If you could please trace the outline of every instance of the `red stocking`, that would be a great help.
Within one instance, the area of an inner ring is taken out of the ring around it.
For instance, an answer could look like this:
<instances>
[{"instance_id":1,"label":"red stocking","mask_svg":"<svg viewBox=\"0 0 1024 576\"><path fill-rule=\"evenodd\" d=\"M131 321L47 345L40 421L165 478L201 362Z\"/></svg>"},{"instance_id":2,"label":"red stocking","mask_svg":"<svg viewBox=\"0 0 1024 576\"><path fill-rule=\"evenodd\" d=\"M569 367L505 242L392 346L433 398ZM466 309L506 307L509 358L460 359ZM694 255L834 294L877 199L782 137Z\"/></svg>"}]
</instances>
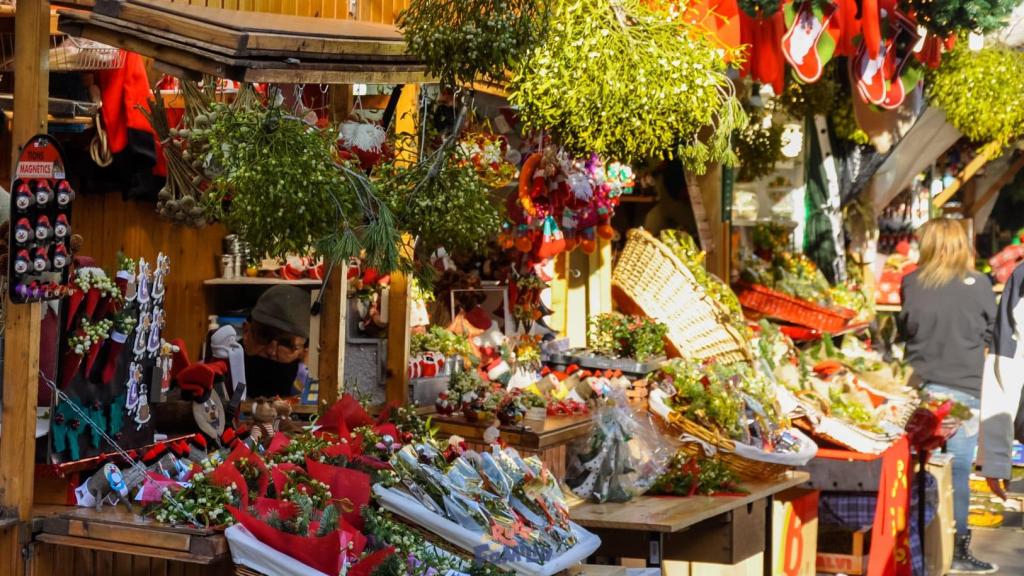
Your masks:
<instances>
[{"instance_id":1,"label":"red stocking","mask_svg":"<svg viewBox=\"0 0 1024 576\"><path fill-rule=\"evenodd\" d=\"M103 341L98 341L93 344L87 354L85 366L85 374L89 375L102 347Z\"/></svg>"},{"instance_id":2,"label":"red stocking","mask_svg":"<svg viewBox=\"0 0 1024 576\"><path fill-rule=\"evenodd\" d=\"M821 76L824 65L834 52L833 49L819 51L819 46L827 32L834 48L835 42L831 35L836 31L830 29L832 17L836 12L836 5L829 5L818 11L814 2L806 1L795 7L791 23L782 40L782 50L786 59L803 82L810 83L816 82Z\"/></svg>"},{"instance_id":3,"label":"red stocking","mask_svg":"<svg viewBox=\"0 0 1024 576\"><path fill-rule=\"evenodd\" d=\"M85 293L80 288L74 287L72 290L68 300L68 305L66 323L66 330L70 330L77 313L85 297Z\"/></svg>"},{"instance_id":4,"label":"red stocking","mask_svg":"<svg viewBox=\"0 0 1024 576\"><path fill-rule=\"evenodd\" d=\"M66 388L78 371L83 357L72 350L68 350L64 355L62 360L60 385L61 389Z\"/></svg>"},{"instance_id":5,"label":"red stocking","mask_svg":"<svg viewBox=\"0 0 1024 576\"><path fill-rule=\"evenodd\" d=\"M107 354L102 372L100 378L101 384L111 384L115 373L118 358L123 345L127 339L127 335L116 332L112 332L107 344Z\"/></svg>"}]
</instances>

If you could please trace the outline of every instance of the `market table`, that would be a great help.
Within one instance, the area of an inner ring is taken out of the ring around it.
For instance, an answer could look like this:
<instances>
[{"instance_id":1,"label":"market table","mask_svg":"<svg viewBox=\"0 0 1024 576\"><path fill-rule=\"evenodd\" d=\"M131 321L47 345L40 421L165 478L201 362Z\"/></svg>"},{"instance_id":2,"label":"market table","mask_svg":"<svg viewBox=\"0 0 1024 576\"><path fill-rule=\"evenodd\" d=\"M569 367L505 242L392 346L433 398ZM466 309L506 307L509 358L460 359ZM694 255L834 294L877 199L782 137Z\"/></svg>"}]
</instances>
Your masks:
<instances>
[{"instance_id":1,"label":"market table","mask_svg":"<svg viewBox=\"0 0 1024 576\"><path fill-rule=\"evenodd\" d=\"M511 447L526 455L539 455L542 461L557 478L564 478L566 471L568 445L578 439L589 435L593 425L591 415L578 416L552 416L542 420L525 420L518 426L498 426L502 439ZM485 446L484 433L493 424L489 421L468 422L460 416L449 416L433 414L430 422L437 426L440 436L445 437L456 435L465 439L470 448L480 450Z\"/></svg>"},{"instance_id":2,"label":"market table","mask_svg":"<svg viewBox=\"0 0 1024 576\"><path fill-rule=\"evenodd\" d=\"M581 503L571 508L571 519L601 537L603 544L596 555L619 558L646 558L648 566L659 566L663 560L735 564L764 551L764 573L770 576L773 563L771 551L772 505L774 495L808 482L809 476L804 472L790 472L776 480L740 484L745 494L709 496L676 497L642 496L625 503Z\"/></svg>"},{"instance_id":3,"label":"market table","mask_svg":"<svg viewBox=\"0 0 1024 576\"><path fill-rule=\"evenodd\" d=\"M212 530L169 526L129 512L123 508L106 507L100 510L89 508L47 506L34 511L33 573L50 576L92 573L101 574L169 574L215 576L233 574L227 541L223 534Z\"/></svg>"}]
</instances>

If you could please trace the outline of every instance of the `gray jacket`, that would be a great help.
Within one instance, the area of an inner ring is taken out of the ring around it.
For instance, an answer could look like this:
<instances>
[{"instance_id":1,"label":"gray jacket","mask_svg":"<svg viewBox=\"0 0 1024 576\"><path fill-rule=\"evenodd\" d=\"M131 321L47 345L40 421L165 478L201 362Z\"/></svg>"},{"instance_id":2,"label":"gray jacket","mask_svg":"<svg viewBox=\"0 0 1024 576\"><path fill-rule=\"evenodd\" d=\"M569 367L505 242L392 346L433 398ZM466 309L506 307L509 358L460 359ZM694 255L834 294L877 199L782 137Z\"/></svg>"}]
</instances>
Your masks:
<instances>
[{"instance_id":1,"label":"gray jacket","mask_svg":"<svg viewBox=\"0 0 1024 576\"><path fill-rule=\"evenodd\" d=\"M1014 437L1014 419L1018 412L1024 381L1024 303L1024 264L1020 264L1007 281L999 304L992 346L986 358L982 387L981 410L981 433L979 441L979 457L982 475L986 477L1007 479L1011 477L1012 444Z\"/></svg>"}]
</instances>

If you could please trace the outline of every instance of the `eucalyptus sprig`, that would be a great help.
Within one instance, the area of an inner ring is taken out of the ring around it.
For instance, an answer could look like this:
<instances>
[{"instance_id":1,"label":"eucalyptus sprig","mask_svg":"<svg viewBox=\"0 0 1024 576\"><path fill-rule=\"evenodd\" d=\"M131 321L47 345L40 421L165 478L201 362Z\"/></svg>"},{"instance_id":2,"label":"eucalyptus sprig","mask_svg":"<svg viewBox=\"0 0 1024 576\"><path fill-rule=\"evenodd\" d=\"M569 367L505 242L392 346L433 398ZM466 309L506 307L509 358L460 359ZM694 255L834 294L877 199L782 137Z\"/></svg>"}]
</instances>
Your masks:
<instances>
[{"instance_id":1,"label":"eucalyptus sprig","mask_svg":"<svg viewBox=\"0 0 1024 576\"><path fill-rule=\"evenodd\" d=\"M728 141L731 132L743 124L742 109L731 95L732 86L725 74L726 65L712 40L694 25L684 21L673 21L668 14L652 10L642 0L581 0L559 3L553 10L550 33L534 48L516 72L510 87L510 101L519 108L521 118L527 128L550 131L570 153L581 155L593 153L622 161L679 155L699 169L707 161L731 156ZM700 140L699 134L709 128L715 133L708 145Z\"/></svg>"}]
</instances>

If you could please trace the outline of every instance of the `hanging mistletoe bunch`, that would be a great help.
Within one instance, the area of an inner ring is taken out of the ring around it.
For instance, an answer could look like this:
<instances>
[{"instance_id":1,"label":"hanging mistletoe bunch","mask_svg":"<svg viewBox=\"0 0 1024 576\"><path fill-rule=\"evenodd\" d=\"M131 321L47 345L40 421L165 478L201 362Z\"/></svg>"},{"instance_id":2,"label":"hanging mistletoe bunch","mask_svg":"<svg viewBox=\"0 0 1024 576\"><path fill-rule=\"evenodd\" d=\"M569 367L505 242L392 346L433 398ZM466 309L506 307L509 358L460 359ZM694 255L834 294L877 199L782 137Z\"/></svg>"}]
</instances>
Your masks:
<instances>
[{"instance_id":1,"label":"hanging mistletoe bunch","mask_svg":"<svg viewBox=\"0 0 1024 576\"><path fill-rule=\"evenodd\" d=\"M781 159L783 126L773 123L762 111L752 115L751 121L744 129L737 131L733 141L734 149L737 155L740 167L737 176L739 181L752 181L770 174L774 169L776 163Z\"/></svg>"},{"instance_id":2,"label":"hanging mistletoe bunch","mask_svg":"<svg viewBox=\"0 0 1024 576\"><path fill-rule=\"evenodd\" d=\"M603 157L627 161L652 157L680 156L699 171L707 162L732 159L729 137L734 129L744 126L745 117L724 70L726 66L707 34L688 23L669 19L668 15L650 10L642 0L581 0L559 3L551 16L551 32L529 54L512 81L510 100L520 111L520 116L527 128L549 130L570 153L582 157L594 152ZM700 132L711 133L707 142L697 139Z\"/></svg>"},{"instance_id":3,"label":"hanging mistletoe bunch","mask_svg":"<svg viewBox=\"0 0 1024 576\"><path fill-rule=\"evenodd\" d=\"M450 87L471 83L478 79L504 82L506 71L514 68L524 53L538 42L546 27L547 15L546 3L538 0L413 0L408 9L401 14L398 23L407 43L409 52L426 63L430 72L437 77L443 85Z\"/></svg>"},{"instance_id":4,"label":"hanging mistletoe bunch","mask_svg":"<svg viewBox=\"0 0 1024 576\"><path fill-rule=\"evenodd\" d=\"M463 103L452 131L435 150L415 164L405 166L398 164L382 167L378 185L389 207L395 214L399 227L415 239L415 253L418 261L425 262L442 246L449 252L474 252L482 248L500 230L503 216L491 189L483 180L465 149L457 145L460 132L468 111L468 105ZM430 273L430 266L421 267L420 272ZM421 279L429 283L430 277L426 276Z\"/></svg>"},{"instance_id":5,"label":"hanging mistletoe bunch","mask_svg":"<svg viewBox=\"0 0 1024 576\"><path fill-rule=\"evenodd\" d=\"M928 102L943 109L949 122L974 142L992 142L1005 146L1024 133L1024 54L1008 48L990 47L975 52L960 46L943 58L940 68L930 73L926 85Z\"/></svg>"},{"instance_id":6,"label":"hanging mistletoe bunch","mask_svg":"<svg viewBox=\"0 0 1024 576\"><path fill-rule=\"evenodd\" d=\"M968 31L985 33L997 30L1005 26L1011 13L1019 1L1013 0L901 0L900 4L905 11L914 13L917 24L942 38L951 36L963 31Z\"/></svg>"},{"instance_id":7,"label":"hanging mistletoe bunch","mask_svg":"<svg viewBox=\"0 0 1024 576\"><path fill-rule=\"evenodd\" d=\"M828 66L820 79L816 83L806 84L791 78L787 82L783 91L778 97L777 102L791 117L802 119L816 115L825 115L831 112L835 105L837 95L841 90L832 76L831 66Z\"/></svg>"},{"instance_id":8,"label":"hanging mistletoe bunch","mask_svg":"<svg viewBox=\"0 0 1024 576\"><path fill-rule=\"evenodd\" d=\"M213 106L209 115L209 128L198 129L206 170L212 180L205 199L205 209L244 237L258 255L283 256L289 253L305 254L315 247L331 260L358 256L364 251L368 262L382 272L394 270L399 266L398 249L399 235L389 209L378 200L375 188L362 174L335 163L333 154L338 134L331 131L322 131L291 115L278 106L255 105L244 107Z\"/></svg>"}]
</instances>

